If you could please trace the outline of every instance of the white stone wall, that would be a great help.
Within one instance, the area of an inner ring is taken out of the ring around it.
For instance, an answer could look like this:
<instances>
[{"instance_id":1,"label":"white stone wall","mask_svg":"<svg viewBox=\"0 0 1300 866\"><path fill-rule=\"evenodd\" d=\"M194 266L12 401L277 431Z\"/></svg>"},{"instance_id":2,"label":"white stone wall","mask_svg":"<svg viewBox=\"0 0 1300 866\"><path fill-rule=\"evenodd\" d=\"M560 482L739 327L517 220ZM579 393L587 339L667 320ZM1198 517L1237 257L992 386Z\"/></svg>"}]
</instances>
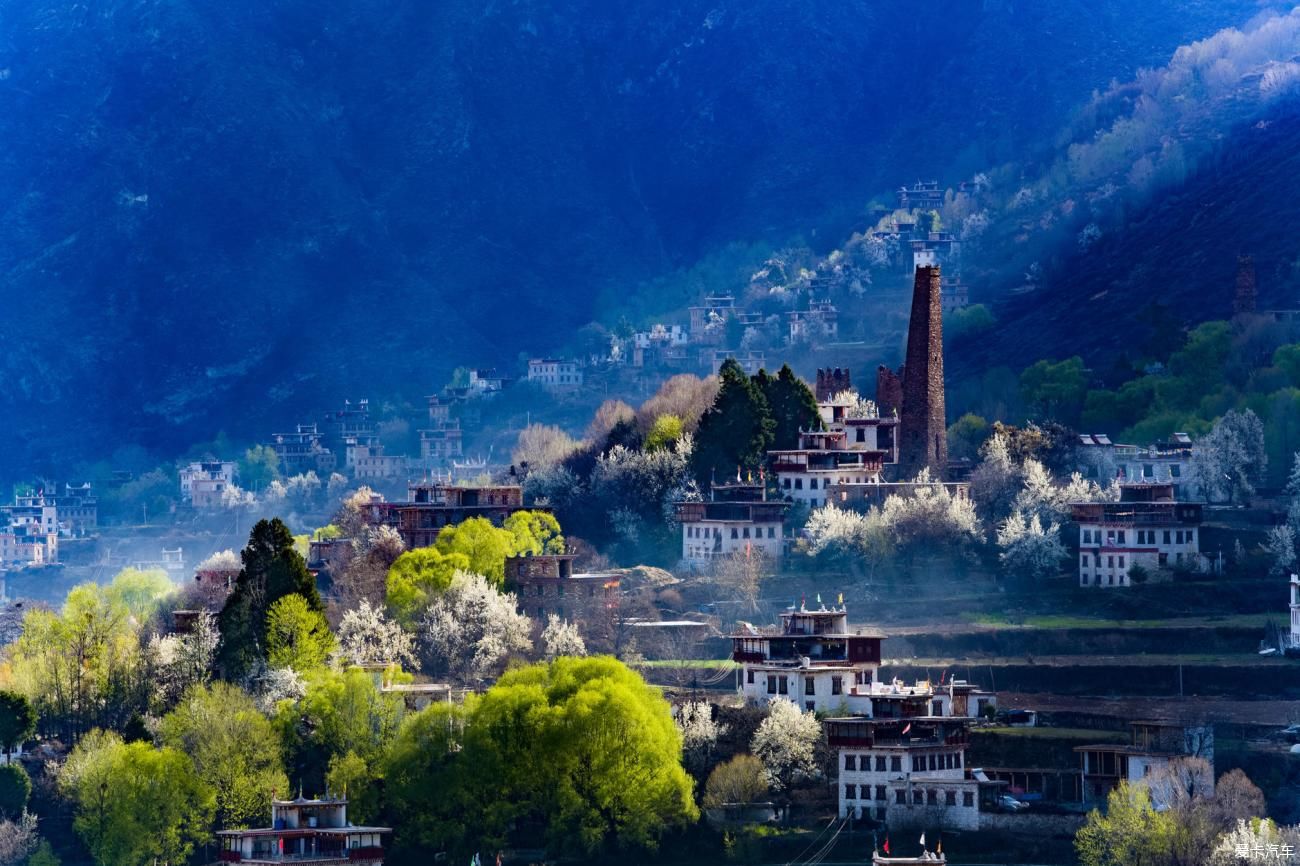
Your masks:
<instances>
[{"instance_id":1,"label":"white stone wall","mask_svg":"<svg viewBox=\"0 0 1300 866\"><path fill-rule=\"evenodd\" d=\"M782 524L777 522L755 523L747 521L693 521L682 523L682 558L689 565L699 568L708 566L714 559L749 550L761 553L773 559L780 559L783 550Z\"/></svg>"},{"instance_id":2,"label":"white stone wall","mask_svg":"<svg viewBox=\"0 0 1300 866\"><path fill-rule=\"evenodd\" d=\"M837 712L848 706L849 694L854 685L870 683L878 666L873 664L827 668L800 668L759 664L745 664L742 676L741 692L748 703L763 704L775 698L788 699L801 709L817 712ZM781 691L781 678L785 678L785 692ZM812 694L808 693L811 682ZM838 691L835 681L838 677Z\"/></svg>"},{"instance_id":3,"label":"white stone wall","mask_svg":"<svg viewBox=\"0 0 1300 866\"><path fill-rule=\"evenodd\" d=\"M1079 524L1079 556L1077 564L1080 585L1106 588L1130 586L1129 571L1136 562L1150 573L1162 568L1188 567L1199 568L1202 563L1199 547L1199 527L1178 525L1134 528L1091 523Z\"/></svg>"}]
</instances>

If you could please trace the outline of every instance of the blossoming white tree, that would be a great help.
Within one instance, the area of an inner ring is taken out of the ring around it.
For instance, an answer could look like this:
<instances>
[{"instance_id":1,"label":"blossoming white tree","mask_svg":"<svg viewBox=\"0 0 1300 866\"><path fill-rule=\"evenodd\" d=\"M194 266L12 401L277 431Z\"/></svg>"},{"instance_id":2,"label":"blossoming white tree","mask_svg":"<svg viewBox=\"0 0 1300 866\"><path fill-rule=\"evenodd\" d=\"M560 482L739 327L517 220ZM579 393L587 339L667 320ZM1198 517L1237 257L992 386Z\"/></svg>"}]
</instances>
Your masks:
<instances>
[{"instance_id":1,"label":"blossoming white tree","mask_svg":"<svg viewBox=\"0 0 1300 866\"><path fill-rule=\"evenodd\" d=\"M785 791L798 781L817 775L816 748L821 736L821 727L813 713L800 710L793 702L776 697L770 703L767 717L760 723L751 743L751 751L762 761L774 790Z\"/></svg>"},{"instance_id":2,"label":"blossoming white tree","mask_svg":"<svg viewBox=\"0 0 1300 866\"><path fill-rule=\"evenodd\" d=\"M517 599L513 594L503 594L481 575L458 571L447 590L435 599L424 615L420 635L426 671L442 674L463 682L490 677L497 673L511 654L528 652L532 648L530 619L516 612Z\"/></svg>"},{"instance_id":3,"label":"blossoming white tree","mask_svg":"<svg viewBox=\"0 0 1300 866\"><path fill-rule=\"evenodd\" d=\"M546 628L542 631L541 638L545 657L549 662L560 656L586 656L586 646L579 630L575 624L561 618L555 614L549 614Z\"/></svg>"},{"instance_id":4,"label":"blossoming white tree","mask_svg":"<svg viewBox=\"0 0 1300 866\"><path fill-rule=\"evenodd\" d=\"M690 701L675 707L675 718L682 736L684 764L694 772L701 772L708 764L718 738L724 731L726 726L720 724L713 719L713 707L706 701Z\"/></svg>"},{"instance_id":5,"label":"blossoming white tree","mask_svg":"<svg viewBox=\"0 0 1300 866\"><path fill-rule=\"evenodd\" d=\"M347 611L343 614L338 631L339 653L344 660L354 664L395 664L413 667L417 664L413 637L402 628L400 624L387 618L382 609L363 599L356 608Z\"/></svg>"},{"instance_id":6,"label":"blossoming white tree","mask_svg":"<svg viewBox=\"0 0 1300 866\"><path fill-rule=\"evenodd\" d=\"M1059 525L1054 522L1045 527L1036 513L1027 521L1022 511L1016 510L999 528L996 541L1001 549L999 559L1011 572L1035 578L1047 577L1058 573L1067 552L1060 539Z\"/></svg>"},{"instance_id":7,"label":"blossoming white tree","mask_svg":"<svg viewBox=\"0 0 1300 866\"><path fill-rule=\"evenodd\" d=\"M1198 440L1191 473L1209 502L1234 501L1254 494L1256 482L1262 477L1267 462L1262 421L1249 409L1243 412L1229 411L1216 421L1210 433Z\"/></svg>"}]
</instances>

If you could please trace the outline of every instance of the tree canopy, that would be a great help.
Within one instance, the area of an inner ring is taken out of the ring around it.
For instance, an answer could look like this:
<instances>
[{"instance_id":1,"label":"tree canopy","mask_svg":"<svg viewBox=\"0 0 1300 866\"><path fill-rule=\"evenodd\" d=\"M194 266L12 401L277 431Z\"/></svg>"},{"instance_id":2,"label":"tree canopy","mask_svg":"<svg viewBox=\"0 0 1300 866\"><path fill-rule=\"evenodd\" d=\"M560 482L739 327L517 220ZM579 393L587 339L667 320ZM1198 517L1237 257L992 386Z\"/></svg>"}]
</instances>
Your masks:
<instances>
[{"instance_id":1,"label":"tree canopy","mask_svg":"<svg viewBox=\"0 0 1300 866\"><path fill-rule=\"evenodd\" d=\"M438 551L444 555L460 554L468 560L470 571L480 574L498 586L504 583L504 560L514 552L515 536L508 530L496 527L484 517L471 517L458 524L445 527L438 534L435 545Z\"/></svg>"},{"instance_id":2,"label":"tree canopy","mask_svg":"<svg viewBox=\"0 0 1300 866\"><path fill-rule=\"evenodd\" d=\"M215 799L213 790L199 779L189 756L171 747L156 748L144 742L125 744L116 735L98 732L83 738L69 757L59 781L64 792L75 804L74 828L99 866L137 866L154 861L183 863L193 851L196 844L209 840Z\"/></svg>"},{"instance_id":3,"label":"tree canopy","mask_svg":"<svg viewBox=\"0 0 1300 866\"><path fill-rule=\"evenodd\" d=\"M783 365L774 378L762 370L753 378L767 403L770 414L774 422L771 449L793 449L798 447L800 430L819 429L821 424L815 395L788 365Z\"/></svg>"},{"instance_id":4,"label":"tree canopy","mask_svg":"<svg viewBox=\"0 0 1300 866\"><path fill-rule=\"evenodd\" d=\"M763 464L767 450L771 447L777 424L773 418L766 398L756 383L748 377L734 359L727 359L719 371L720 386L713 404L702 416L697 430L691 464L696 481L705 488L714 477L727 478L733 469L757 469Z\"/></svg>"},{"instance_id":5,"label":"tree canopy","mask_svg":"<svg viewBox=\"0 0 1300 866\"><path fill-rule=\"evenodd\" d=\"M311 608L306 600L295 592L282 597L272 604L267 615L267 659L270 666L276 668L291 668L301 673L325 664L336 644L334 637L323 614Z\"/></svg>"},{"instance_id":6,"label":"tree canopy","mask_svg":"<svg viewBox=\"0 0 1300 866\"><path fill-rule=\"evenodd\" d=\"M22 635L11 648L12 683L34 704L42 729L71 742L94 726L120 729L131 716L147 710L154 683L148 659L141 649L139 637L126 605L111 598L104 587L87 582L71 589L61 611L31 610L24 617Z\"/></svg>"},{"instance_id":7,"label":"tree canopy","mask_svg":"<svg viewBox=\"0 0 1300 866\"><path fill-rule=\"evenodd\" d=\"M258 662L265 659L267 643L267 615L272 605L286 595L298 594L311 610L323 613L324 607L313 577L294 545L293 537L285 523L276 519L258 521L251 532L248 545L241 553L242 569L220 615L221 644L217 661L227 679L239 678Z\"/></svg>"},{"instance_id":8,"label":"tree canopy","mask_svg":"<svg viewBox=\"0 0 1300 866\"><path fill-rule=\"evenodd\" d=\"M25 695L9 690L0 690L0 747L7 752L11 752L31 738L35 732L37 719L35 711L31 703Z\"/></svg>"},{"instance_id":9,"label":"tree canopy","mask_svg":"<svg viewBox=\"0 0 1300 866\"><path fill-rule=\"evenodd\" d=\"M395 618L407 627L412 627L436 595L446 590L456 572L470 570L470 559L465 553L444 553L433 546L408 551L399 556L388 571L386 586L386 603Z\"/></svg>"},{"instance_id":10,"label":"tree canopy","mask_svg":"<svg viewBox=\"0 0 1300 866\"><path fill-rule=\"evenodd\" d=\"M463 851L481 844L502 845L541 833L552 850L588 856L605 848L652 848L664 831L697 818L690 779L680 765L681 740L665 699L634 672L610 657L566 658L509 671L481 698L462 710L435 705L404 722L387 764L388 790L397 819L411 822L414 843Z\"/></svg>"},{"instance_id":11,"label":"tree canopy","mask_svg":"<svg viewBox=\"0 0 1300 866\"><path fill-rule=\"evenodd\" d=\"M197 777L214 791L216 825L224 829L257 826L265 820L269 802L274 795L284 796L289 791L289 782L283 768L280 740L271 724L241 688L218 681L209 687L194 687L187 691L175 709L161 720L158 732L159 742L188 756L192 760Z\"/></svg>"}]
</instances>

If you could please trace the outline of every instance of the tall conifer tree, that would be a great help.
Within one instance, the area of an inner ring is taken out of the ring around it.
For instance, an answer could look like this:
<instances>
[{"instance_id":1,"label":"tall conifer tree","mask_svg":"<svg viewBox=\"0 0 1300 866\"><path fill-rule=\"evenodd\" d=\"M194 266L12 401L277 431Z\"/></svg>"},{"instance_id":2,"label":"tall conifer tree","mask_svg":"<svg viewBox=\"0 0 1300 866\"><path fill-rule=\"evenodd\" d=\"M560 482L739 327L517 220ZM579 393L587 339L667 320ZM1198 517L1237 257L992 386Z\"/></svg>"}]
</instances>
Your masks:
<instances>
[{"instance_id":1,"label":"tall conifer tree","mask_svg":"<svg viewBox=\"0 0 1300 866\"><path fill-rule=\"evenodd\" d=\"M241 553L243 567L220 615L221 644L218 654L218 664L225 678L231 680L241 678L260 660L266 659L266 623L268 610L279 599L291 594L300 594L312 610L323 613L324 605L316 586L314 577L297 551L290 530L279 518L258 521L251 532L248 545Z\"/></svg>"},{"instance_id":2,"label":"tall conifer tree","mask_svg":"<svg viewBox=\"0 0 1300 866\"><path fill-rule=\"evenodd\" d=\"M761 371L755 378L766 399L774 424L772 448L780 450L795 449L799 447L799 430L820 429L821 424L815 395L786 363L774 378Z\"/></svg>"},{"instance_id":3,"label":"tall conifer tree","mask_svg":"<svg viewBox=\"0 0 1300 866\"><path fill-rule=\"evenodd\" d=\"M691 466L698 482L706 489L712 478L725 479L735 470L757 470L763 464L766 450L772 446L775 424L765 397L755 381L748 377L734 359L728 359L719 370L720 387L713 405L703 415L698 427Z\"/></svg>"}]
</instances>

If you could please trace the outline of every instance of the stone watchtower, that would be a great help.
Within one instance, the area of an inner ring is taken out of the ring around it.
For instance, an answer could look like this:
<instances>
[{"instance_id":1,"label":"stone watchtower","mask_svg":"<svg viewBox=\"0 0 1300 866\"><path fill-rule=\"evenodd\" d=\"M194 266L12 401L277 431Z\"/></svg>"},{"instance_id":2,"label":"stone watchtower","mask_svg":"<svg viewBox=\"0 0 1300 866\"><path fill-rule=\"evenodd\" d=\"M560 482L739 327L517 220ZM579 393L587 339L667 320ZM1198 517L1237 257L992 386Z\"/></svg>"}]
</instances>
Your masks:
<instances>
[{"instance_id":1,"label":"stone watchtower","mask_svg":"<svg viewBox=\"0 0 1300 866\"><path fill-rule=\"evenodd\" d=\"M822 403L827 402L836 395L843 392L852 390L851 376L848 368L827 369L817 368L816 376L815 399Z\"/></svg>"},{"instance_id":2,"label":"stone watchtower","mask_svg":"<svg viewBox=\"0 0 1300 866\"><path fill-rule=\"evenodd\" d=\"M1248 255L1239 256L1233 309L1234 315L1246 315L1255 313L1257 306L1257 291L1255 269L1252 257Z\"/></svg>"},{"instance_id":3,"label":"stone watchtower","mask_svg":"<svg viewBox=\"0 0 1300 866\"><path fill-rule=\"evenodd\" d=\"M901 477L908 481L922 469L928 467L934 480L944 480L947 467L946 418L942 331L941 275L939 266L923 266L916 269L903 376L900 418L901 435L899 456Z\"/></svg>"}]
</instances>

